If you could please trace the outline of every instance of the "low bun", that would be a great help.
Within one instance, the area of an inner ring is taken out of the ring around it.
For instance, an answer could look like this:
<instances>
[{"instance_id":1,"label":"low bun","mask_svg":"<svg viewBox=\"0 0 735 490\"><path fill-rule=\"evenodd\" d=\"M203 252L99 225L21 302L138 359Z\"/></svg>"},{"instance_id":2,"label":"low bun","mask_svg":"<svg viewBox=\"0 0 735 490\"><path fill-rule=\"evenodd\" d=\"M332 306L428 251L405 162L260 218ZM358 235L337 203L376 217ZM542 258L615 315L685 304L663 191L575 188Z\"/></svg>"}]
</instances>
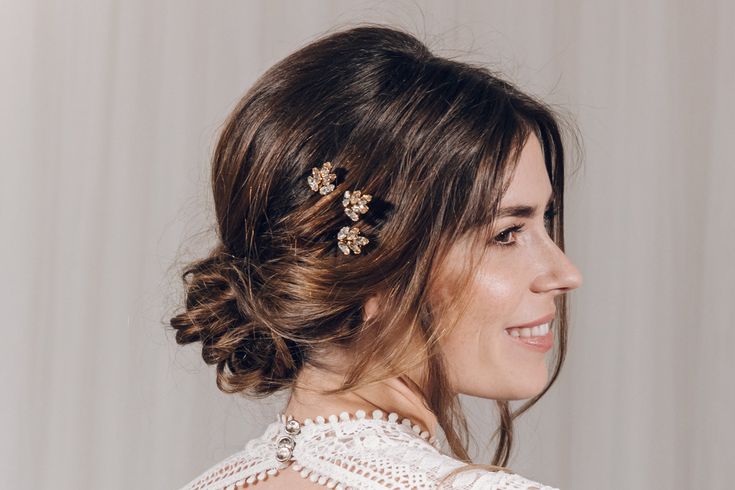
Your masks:
<instances>
[{"instance_id":1,"label":"low bun","mask_svg":"<svg viewBox=\"0 0 735 490\"><path fill-rule=\"evenodd\" d=\"M202 343L202 358L208 365L216 365L218 388L226 393L243 392L252 397L264 397L291 385L303 362L303 349L292 340L284 338L268 326L268 322L263 318L249 284L244 284L238 259L218 248L210 256L193 262L187 266L181 276L184 284L184 311L171 318L169 323L176 332L175 337L177 344L184 345L197 342Z\"/></svg>"}]
</instances>

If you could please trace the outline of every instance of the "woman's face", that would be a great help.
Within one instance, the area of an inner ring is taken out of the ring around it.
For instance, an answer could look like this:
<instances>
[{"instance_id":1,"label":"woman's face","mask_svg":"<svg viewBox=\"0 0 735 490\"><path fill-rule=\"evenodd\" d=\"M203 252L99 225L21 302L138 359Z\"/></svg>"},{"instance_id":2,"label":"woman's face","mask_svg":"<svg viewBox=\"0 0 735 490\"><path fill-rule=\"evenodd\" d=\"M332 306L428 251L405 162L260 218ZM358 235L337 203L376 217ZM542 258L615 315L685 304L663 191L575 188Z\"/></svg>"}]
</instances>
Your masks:
<instances>
[{"instance_id":1,"label":"woman's face","mask_svg":"<svg viewBox=\"0 0 735 490\"><path fill-rule=\"evenodd\" d=\"M544 215L552 189L545 167L542 150L537 138L531 135L522 151L515 174L501 202L501 209L513 206L535 207L537 212L526 217L505 216L496 221L495 228L487 237L487 252L479 264L477 274L468 287L469 303L455 327L442 341L442 349L448 364L450 378L457 392L488 399L509 400L527 399L539 393L546 385L548 376L544 349L534 348L508 333L507 328L529 323L548 323L547 316L555 313L554 297L581 286L581 273L550 237ZM471 253L468 239L459 239L452 247L440 272L436 293L450 296L454 293L446 286L450 281L442 280L458 272ZM529 332L531 342L539 343L541 332ZM555 325L553 321L546 342L553 341ZM508 230L522 224L521 231ZM513 243L504 246L496 242Z\"/></svg>"}]
</instances>

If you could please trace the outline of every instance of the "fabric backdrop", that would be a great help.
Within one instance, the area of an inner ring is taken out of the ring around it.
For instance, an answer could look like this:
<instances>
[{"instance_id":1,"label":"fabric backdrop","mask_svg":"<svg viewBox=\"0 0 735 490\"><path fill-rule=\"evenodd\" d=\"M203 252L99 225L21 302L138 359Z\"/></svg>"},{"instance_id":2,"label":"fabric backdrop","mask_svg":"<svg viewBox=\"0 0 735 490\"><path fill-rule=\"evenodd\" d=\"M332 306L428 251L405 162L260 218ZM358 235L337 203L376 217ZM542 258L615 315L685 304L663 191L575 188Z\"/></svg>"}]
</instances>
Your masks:
<instances>
[{"instance_id":1,"label":"fabric backdrop","mask_svg":"<svg viewBox=\"0 0 735 490\"><path fill-rule=\"evenodd\" d=\"M0 471L3 488L109 489L176 488L244 444L274 418L280 399L255 402L219 392L196 347L178 347L164 325L180 299L179 267L211 245L212 206L207 186L210 151L225 115L264 69L321 33L363 21L387 22L415 33L440 54L492 65L517 84L567 112L579 126L584 145L581 164L567 184L567 253L584 275L584 285L571 294L571 341L566 366L553 390L518 423L519 437L510 464L520 474L566 489L729 489L735 452L735 363L731 350L735 344L735 217L733 138L735 70L735 4L730 1L382 1L87 1L0 1L0 135L0 197L3 323L0 368L3 402L0 406ZM465 397L474 435L472 454L478 462L489 462L487 442L493 428L492 402Z\"/></svg>"}]
</instances>

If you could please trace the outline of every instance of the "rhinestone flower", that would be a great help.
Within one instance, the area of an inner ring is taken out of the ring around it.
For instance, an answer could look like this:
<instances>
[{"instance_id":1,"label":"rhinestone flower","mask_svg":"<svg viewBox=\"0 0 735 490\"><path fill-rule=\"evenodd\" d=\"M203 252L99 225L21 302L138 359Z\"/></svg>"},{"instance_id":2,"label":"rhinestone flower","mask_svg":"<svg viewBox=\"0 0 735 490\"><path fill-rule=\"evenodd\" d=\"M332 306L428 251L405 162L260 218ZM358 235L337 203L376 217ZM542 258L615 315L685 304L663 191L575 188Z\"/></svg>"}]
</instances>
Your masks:
<instances>
[{"instance_id":1,"label":"rhinestone flower","mask_svg":"<svg viewBox=\"0 0 735 490\"><path fill-rule=\"evenodd\" d=\"M345 208L345 212L353 221L357 221L359 218L358 214L365 214L368 210L367 203L371 201L372 197L370 194L362 194L360 190L356 190L351 193L349 190L344 193L342 204Z\"/></svg>"},{"instance_id":2,"label":"rhinestone flower","mask_svg":"<svg viewBox=\"0 0 735 490\"><path fill-rule=\"evenodd\" d=\"M359 235L359 228L346 226L341 228L337 235L338 241L338 246L344 255L349 255L351 250L356 255L361 253L361 246L366 245L370 241L365 237Z\"/></svg>"},{"instance_id":3,"label":"rhinestone flower","mask_svg":"<svg viewBox=\"0 0 735 490\"><path fill-rule=\"evenodd\" d=\"M307 178L308 183L311 189L316 192L318 191L320 194L325 195L333 191L335 187L335 185L331 183L336 179L336 174L330 173L332 168L331 162L325 162L320 168L314 167L312 169L312 175Z\"/></svg>"}]
</instances>

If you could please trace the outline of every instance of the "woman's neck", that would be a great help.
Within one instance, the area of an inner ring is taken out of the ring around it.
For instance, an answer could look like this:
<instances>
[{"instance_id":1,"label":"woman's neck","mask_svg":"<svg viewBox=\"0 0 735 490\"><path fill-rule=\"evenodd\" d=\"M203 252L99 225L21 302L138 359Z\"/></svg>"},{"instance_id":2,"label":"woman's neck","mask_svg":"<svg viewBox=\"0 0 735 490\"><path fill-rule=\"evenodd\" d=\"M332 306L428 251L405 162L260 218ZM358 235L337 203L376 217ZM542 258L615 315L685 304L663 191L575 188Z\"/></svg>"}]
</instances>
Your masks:
<instances>
[{"instance_id":1,"label":"woman's neck","mask_svg":"<svg viewBox=\"0 0 735 490\"><path fill-rule=\"evenodd\" d=\"M302 421L306 418L314 419L318 415L326 416L343 412L354 413L358 410L363 410L368 414L377 409L382 410L386 415L392 412L409 419L429 431L430 437L436 437L437 418L425 404L419 386L408 376L400 376L367 385L346 393L331 395L321 395L318 391L338 388L343 380L341 375L324 371L308 366L302 369L283 413Z\"/></svg>"}]
</instances>

